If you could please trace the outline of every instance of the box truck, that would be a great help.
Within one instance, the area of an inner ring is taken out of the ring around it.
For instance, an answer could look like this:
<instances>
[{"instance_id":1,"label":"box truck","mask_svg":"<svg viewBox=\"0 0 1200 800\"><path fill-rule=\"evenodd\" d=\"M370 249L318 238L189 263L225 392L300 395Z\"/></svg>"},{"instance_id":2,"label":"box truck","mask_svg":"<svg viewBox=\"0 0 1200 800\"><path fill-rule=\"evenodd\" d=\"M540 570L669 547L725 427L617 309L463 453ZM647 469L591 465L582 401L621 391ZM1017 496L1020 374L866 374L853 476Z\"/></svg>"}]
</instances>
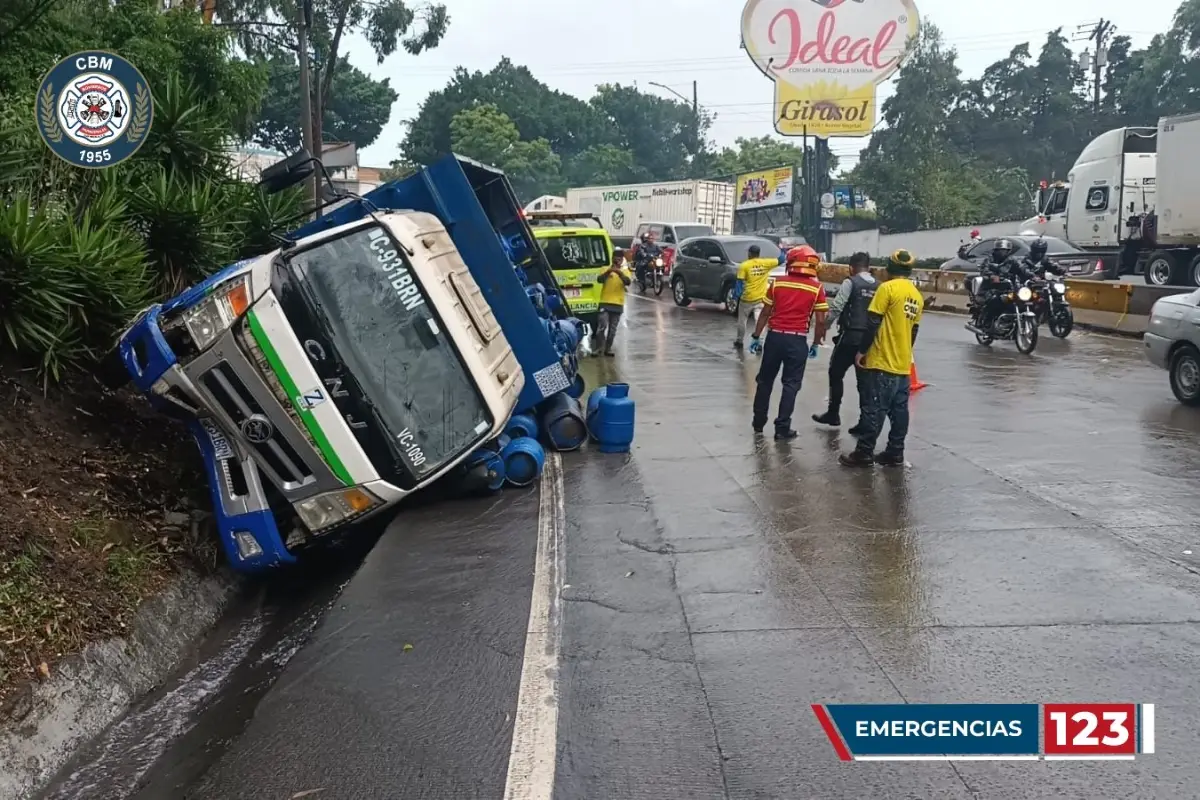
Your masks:
<instances>
[{"instance_id":1,"label":"box truck","mask_svg":"<svg viewBox=\"0 0 1200 800\"><path fill-rule=\"evenodd\" d=\"M565 211L595 214L613 238L634 236L640 222L697 223L710 226L716 234L731 234L734 208L734 185L727 183L698 180L684 180L629 185L584 187L567 189Z\"/></svg>"}]
</instances>

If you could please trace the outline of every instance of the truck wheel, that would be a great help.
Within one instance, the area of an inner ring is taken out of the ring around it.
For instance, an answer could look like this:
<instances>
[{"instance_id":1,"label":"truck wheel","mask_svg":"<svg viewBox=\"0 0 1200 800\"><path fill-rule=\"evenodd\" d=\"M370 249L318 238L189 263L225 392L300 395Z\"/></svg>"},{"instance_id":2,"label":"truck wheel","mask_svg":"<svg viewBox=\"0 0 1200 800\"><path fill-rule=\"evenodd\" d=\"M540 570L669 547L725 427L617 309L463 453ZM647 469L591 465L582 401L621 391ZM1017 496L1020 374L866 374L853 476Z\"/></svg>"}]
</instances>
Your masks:
<instances>
[{"instance_id":1,"label":"truck wheel","mask_svg":"<svg viewBox=\"0 0 1200 800\"><path fill-rule=\"evenodd\" d=\"M1191 260L1188 269L1188 285L1200 287L1200 253Z\"/></svg>"},{"instance_id":2,"label":"truck wheel","mask_svg":"<svg viewBox=\"0 0 1200 800\"><path fill-rule=\"evenodd\" d=\"M1200 405L1200 352L1190 344L1185 344L1171 357L1169 372L1171 389L1178 400L1185 405L1194 406Z\"/></svg>"},{"instance_id":3,"label":"truck wheel","mask_svg":"<svg viewBox=\"0 0 1200 800\"><path fill-rule=\"evenodd\" d=\"M672 284L674 301L679 307L688 307L692 301L688 295L685 279L681 276L676 276Z\"/></svg>"},{"instance_id":4,"label":"truck wheel","mask_svg":"<svg viewBox=\"0 0 1200 800\"><path fill-rule=\"evenodd\" d=\"M1174 253L1164 250L1160 250L1152 253L1147 260L1144 271L1144 279L1147 284L1159 286L1180 285L1185 281L1184 271Z\"/></svg>"}]
</instances>

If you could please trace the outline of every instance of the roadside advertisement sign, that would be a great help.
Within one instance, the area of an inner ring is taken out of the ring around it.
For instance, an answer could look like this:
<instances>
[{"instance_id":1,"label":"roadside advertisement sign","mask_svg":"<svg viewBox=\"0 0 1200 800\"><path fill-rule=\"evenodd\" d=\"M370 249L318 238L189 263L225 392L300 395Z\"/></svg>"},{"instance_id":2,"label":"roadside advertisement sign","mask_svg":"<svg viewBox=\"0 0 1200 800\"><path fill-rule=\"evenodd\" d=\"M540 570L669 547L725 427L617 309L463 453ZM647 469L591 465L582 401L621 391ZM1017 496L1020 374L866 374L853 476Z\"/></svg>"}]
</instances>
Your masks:
<instances>
[{"instance_id":1,"label":"roadside advertisement sign","mask_svg":"<svg viewBox=\"0 0 1200 800\"><path fill-rule=\"evenodd\" d=\"M794 167L788 166L738 175L736 181L735 209L741 210L784 205L790 205L793 201Z\"/></svg>"},{"instance_id":2,"label":"roadside advertisement sign","mask_svg":"<svg viewBox=\"0 0 1200 800\"><path fill-rule=\"evenodd\" d=\"M813 135L820 138L869 135L877 120L876 88L898 69L919 29L919 15L913 0L748 0L742 14L742 38L746 49L756 66L775 83L774 118L776 132L788 136Z\"/></svg>"}]
</instances>

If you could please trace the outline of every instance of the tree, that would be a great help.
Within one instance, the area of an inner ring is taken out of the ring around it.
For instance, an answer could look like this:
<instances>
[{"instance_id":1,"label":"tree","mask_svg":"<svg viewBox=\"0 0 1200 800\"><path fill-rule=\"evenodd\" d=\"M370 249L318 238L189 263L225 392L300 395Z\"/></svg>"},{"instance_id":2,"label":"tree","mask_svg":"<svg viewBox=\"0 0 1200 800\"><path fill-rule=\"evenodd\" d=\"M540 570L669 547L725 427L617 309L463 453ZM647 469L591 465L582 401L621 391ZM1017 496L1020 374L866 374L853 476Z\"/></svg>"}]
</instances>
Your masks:
<instances>
[{"instance_id":1,"label":"tree","mask_svg":"<svg viewBox=\"0 0 1200 800\"><path fill-rule=\"evenodd\" d=\"M445 5L433 3L415 5L404 0L313 0L310 54L314 142L323 143L327 110L331 105L335 80L341 77L354 82L354 72L341 53L345 36L358 32L367 39L380 64L399 49L415 55L438 46L448 27L449 17ZM294 28L300 21L300 4L294 0L225 0L218 13L222 18L239 23L240 41L247 53L263 60L299 52ZM362 120L342 114L347 126L362 135L373 123L360 130L357 126ZM278 28L278 23L289 23L290 27ZM356 89L363 90L363 83L359 81Z\"/></svg>"},{"instance_id":2,"label":"tree","mask_svg":"<svg viewBox=\"0 0 1200 800\"><path fill-rule=\"evenodd\" d=\"M711 157L708 169L709 175L725 177L785 165L794 165L798 170L802 167L804 155L803 148L799 145L770 136L754 138L737 137L734 148L726 147ZM831 155L831 172L836 170L836 157Z\"/></svg>"},{"instance_id":3,"label":"tree","mask_svg":"<svg viewBox=\"0 0 1200 800\"><path fill-rule=\"evenodd\" d=\"M398 97L387 79L375 80L343 60L339 63L336 77L337 89L325 107L322 131L334 141L353 142L360 150L375 142L390 117L392 106ZM261 109L258 116L253 140L265 146L286 153L300 149L302 138L297 110L299 106L299 70L294 57L278 55L268 60L269 77Z\"/></svg>"},{"instance_id":4,"label":"tree","mask_svg":"<svg viewBox=\"0 0 1200 800\"><path fill-rule=\"evenodd\" d=\"M538 81L526 67L517 66L505 57L488 74L459 69L446 87L429 95L410 124L401 149L404 158L412 163L427 164L452 151L450 124L457 114L482 104L492 104L515 124L523 141L545 140L565 165L565 173L573 185L671 179L694 176L701 167L701 157L706 147L704 137L712 121L705 113L697 120L690 105L642 93L631 87L601 85L589 103L553 89Z\"/></svg>"},{"instance_id":5,"label":"tree","mask_svg":"<svg viewBox=\"0 0 1200 800\"><path fill-rule=\"evenodd\" d=\"M544 138L561 158L570 160L594 145L615 143L615 132L595 110L582 100L550 88L536 79L526 67L514 65L508 58L504 58L489 72L469 72L462 68L457 69L446 87L427 96L415 118L409 121L407 133L401 147L404 158L413 163L428 164L451 152L450 123L462 111L480 104L492 104L511 119L526 140Z\"/></svg>"},{"instance_id":6,"label":"tree","mask_svg":"<svg viewBox=\"0 0 1200 800\"><path fill-rule=\"evenodd\" d=\"M515 123L494 105L486 104L463 110L455 115L450 125L452 147L454 152L480 161L503 171L511 181L520 199L529 200L541 194L559 193L566 187L561 178L561 160L552 150L548 141L542 138L523 142Z\"/></svg>"}]
</instances>

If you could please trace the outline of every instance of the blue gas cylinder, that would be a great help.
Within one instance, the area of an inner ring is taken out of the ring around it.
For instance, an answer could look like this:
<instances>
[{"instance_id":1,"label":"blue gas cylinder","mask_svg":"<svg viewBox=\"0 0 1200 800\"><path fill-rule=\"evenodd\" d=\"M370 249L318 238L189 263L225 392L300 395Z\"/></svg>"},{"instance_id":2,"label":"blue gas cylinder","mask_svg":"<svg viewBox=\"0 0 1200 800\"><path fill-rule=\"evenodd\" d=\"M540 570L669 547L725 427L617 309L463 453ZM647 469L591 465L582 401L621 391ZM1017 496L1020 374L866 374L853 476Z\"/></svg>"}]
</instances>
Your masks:
<instances>
[{"instance_id":1,"label":"blue gas cylinder","mask_svg":"<svg viewBox=\"0 0 1200 800\"><path fill-rule=\"evenodd\" d=\"M539 477L544 467L545 459L545 451L537 440L529 437L519 437L512 440L501 454L506 472L506 479L509 484L517 486L528 486Z\"/></svg>"},{"instance_id":2,"label":"blue gas cylinder","mask_svg":"<svg viewBox=\"0 0 1200 800\"><path fill-rule=\"evenodd\" d=\"M570 451L578 449L587 440L587 430L584 418L579 402L564 391L553 395L540 405L540 426L552 448L559 451Z\"/></svg>"},{"instance_id":3,"label":"blue gas cylinder","mask_svg":"<svg viewBox=\"0 0 1200 800\"><path fill-rule=\"evenodd\" d=\"M522 414L514 414L510 419L504 430L504 434L512 439L524 437L529 437L536 438L538 435L538 426L537 421L532 415Z\"/></svg>"},{"instance_id":4,"label":"blue gas cylinder","mask_svg":"<svg viewBox=\"0 0 1200 800\"><path fill-rule=\"evenodd\" d=\"M628 452L634 436L635 410L635 403L628 395L629 386L625 383L611 383L593 391L589 397L587 405L587 427L592 438L597 441L601 452L617 453Z\"/></svg>"},{"instance_id":5,"label":"blue gas cylinder","mask_svg":"<svg viewBox=\"0 0 1200 800\"><path fill-rule=\"evenodd\" d=\"M576 372L571 386L564 391L571 397L575 399L581 399L586 389L586 382L582 375Z\"/></svg>"},{"instance_id":6,"label":"blue gas cylinder","mask_svg":"<svg viewBox=\"0 0 1200 800\"><path fill-rule=\"evenodd\" d=\"M469 473L477 469L488 490L494 491L499 490L506 481L506 470L504 460L500 453L488 447L484 447L474 452L466 459L465 465Z\"/></svg>"}]
</instances>

